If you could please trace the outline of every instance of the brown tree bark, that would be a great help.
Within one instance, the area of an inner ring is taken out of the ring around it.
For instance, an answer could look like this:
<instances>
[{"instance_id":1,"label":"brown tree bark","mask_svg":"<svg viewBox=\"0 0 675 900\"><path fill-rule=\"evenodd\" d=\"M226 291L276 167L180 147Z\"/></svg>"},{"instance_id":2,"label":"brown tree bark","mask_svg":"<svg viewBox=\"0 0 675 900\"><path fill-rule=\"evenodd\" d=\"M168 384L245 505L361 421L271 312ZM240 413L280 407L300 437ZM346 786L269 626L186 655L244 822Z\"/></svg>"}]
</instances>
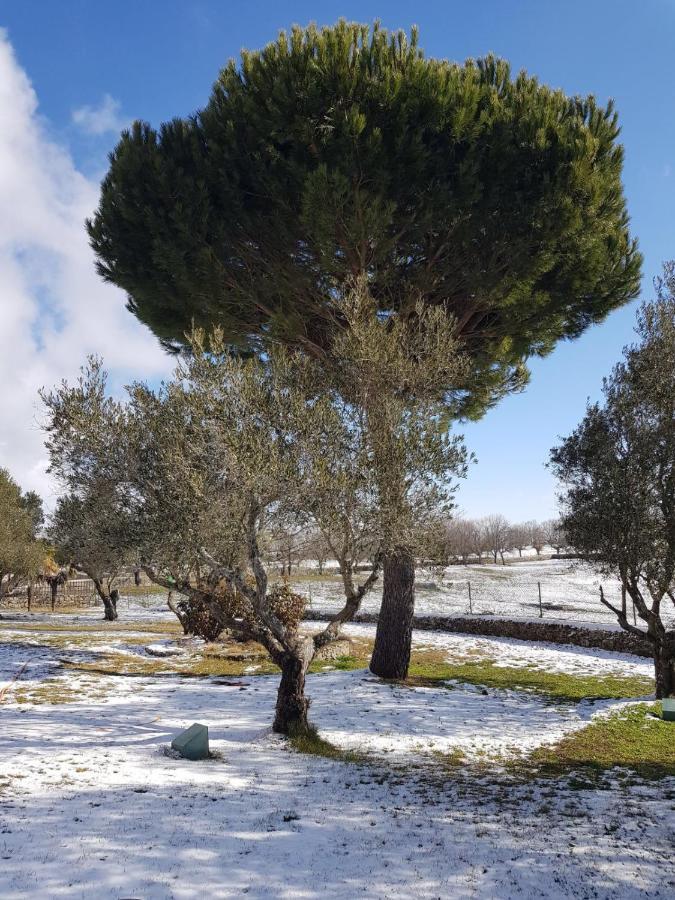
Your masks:
<instances>
[{"instance_id":1,"label":"brown tree bark","mask_svg":"<svg viewBox=\"0 0 675 900\"><path fill-rule=\"evenodd\" d=\"M109 621L114 621L118 619L117 606L117 602L119 597L119 593L117 589L112 590L108 595L102 583L99 579L93 579L96 590L103 603L104 609L104 620Z\"/></svg>"},{"instance_id":2,"label":"brown tree bark","mask_svg":"<svg viewBox=\"0 0 675 900\"><path fill-rule=\"evenodd\" d=\"M671 647L666 643L660 643L655 646L654 658L655 672L655 694L657 699L661 699L665 697L675 696L675 649Z\"/></svg>"},{"instance_id":3,"label":"brown tree bark","mask_svg":"<svg viewBox=\"0 0 675 900\"><path fill-rule=\"evenodd\" d=\"M187 615L182 612L178 604L173 599L172 592L170 591L167 597L167 604L169 608L174 614L177 617L185 635L189 635L189 619Z\"/></svg>"},{"instance_id":4,"label":"brown tree bark","mask_svg":"<svg viewBox=\"0 0 675 900\"><path fill-rule=\"evenodd\" d=\"M414 558L408 548L398 547L385 557L383 564L383 593L370 669L375 674L386 679L403 679L407 677L411 651L412 627L414 612L414 594L415 572Z\"/></svg>"},{"instance_id":5,"label":"brown tree bark","mask_svg":"<svg viewBox=\"0 0 675 900\"><path fill-rule=\"evenodd\" d=\"M278 662L281 668L281 678L278 690L273 727L273 731L282 734L290 734L309 730L308 717L309 699L304 695L307 664L300 658L286 651Z\"/></svg>"}]
</instances>

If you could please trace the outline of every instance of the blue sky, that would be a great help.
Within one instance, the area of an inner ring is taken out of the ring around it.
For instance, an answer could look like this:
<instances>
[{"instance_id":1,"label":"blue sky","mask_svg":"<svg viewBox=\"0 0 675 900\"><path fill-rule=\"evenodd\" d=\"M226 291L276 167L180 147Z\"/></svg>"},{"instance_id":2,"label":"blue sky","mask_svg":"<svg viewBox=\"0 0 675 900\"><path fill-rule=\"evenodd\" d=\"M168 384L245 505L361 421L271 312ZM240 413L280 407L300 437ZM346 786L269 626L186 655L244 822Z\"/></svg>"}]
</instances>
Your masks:
<instances>
[{"instance_id":1,"label":"blue sky","mask_svg":"<svg viewBox=\"0 0 675 900\"><path fill-rule=\"evenodd\" d=\"M118 128L134 117L154 122L190 113L204 103L220 67L243 47L255 48L273 39L279 29L295 23L333 23L339 16L369 22L378 17L387 28L418 26L425 54L459 60L493 52L568 93L593 93L603 101L612 96L619 111L626 154L624 181L633 228L645 257L643 294L648 299L662 260L675 256L675 237L671 223L675 197L675 68L672 64L675 29L675 4L669 0L566 0L457 2L315 3L122 0L109 4L72 0L60 3L37 0L2 0L0 22L15 53L15 64L30 80L39 105L34 117L42 139L63 152L91 186L101 176ZM555 486L544 466L550 446L582 417L587 397L597 398L603 379L632 335L635 304L618 312L576 342L563 344L549 358L532 363L532 381L526 392L506 399L481 422L463 428L467 443L480 460L459 492L459 502L466 514L479 516L495 511L514 519L545 518L555 513ZM163 366L142 335L134 333L118 377L157 377ZM34 309L44 309L54 291L38 284ZM11 432L0 443L0 464L11 462ZM35 484L41 461L36 460L25 480ZM61 311L49 309L49 318L57 322ZM78 355L78 347L67 348L70 360ZM122 304L121 294L105 301ZM80 356L91 349L84 340ZM130 348L137 347L138 366Z\"/></svg>"}]
</instances>

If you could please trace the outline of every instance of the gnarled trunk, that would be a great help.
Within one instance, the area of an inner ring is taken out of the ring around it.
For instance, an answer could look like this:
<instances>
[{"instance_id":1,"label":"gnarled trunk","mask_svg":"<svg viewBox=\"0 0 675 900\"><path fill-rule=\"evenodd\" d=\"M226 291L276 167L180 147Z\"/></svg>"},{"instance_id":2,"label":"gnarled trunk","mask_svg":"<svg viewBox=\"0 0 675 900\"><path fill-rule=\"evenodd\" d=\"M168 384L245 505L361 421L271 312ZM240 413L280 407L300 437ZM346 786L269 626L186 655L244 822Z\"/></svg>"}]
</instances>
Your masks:
<instances>
[{"instance_id":1,"label":"gnarled trunk","mask_svg":"<svg viewBox=\"0 0 675 900\"><path fill-rule=\"evenodd\" d=\"M167 606L174 614L178 619L183 631L184 635L188 635L190 633L189 626L189 616L183 612L178 604L173 599L172 591L169 591L167 598Z\"/></svg>"},{"instance_id":2,"label":"gnarled trunk","mask_svg":"<svg viewBox=\"0 0 675 900\"><path fill-rule=\"evenodd\" d=\"M402 679L407 676L411 650L412 627L414 612L414 594L415 572L414 558L408 548L398 547L385 557L383 564L383 593L370 669L375 674L386 679Z\"/></svg>"},{"instance_id":3,"label":"gnarled trunk","mask_svg":"<svg viewBox=\"0 0 675 900\"><path fill-rule=\"evenodd\" d=\"M114 621L118 619L117 604L119 597L119 591L115 589L107 593L101 580L97 578L92 578L95 588L99 596L103 603L104 609L104 620L109 621Z\"/></svg>"},{"instance_id":4,"label":"gnarled trunk","mask_svg":"<svg viewBox=\"0 0 675 900\"><path fill-rule=\"evenodd\" d=\"M667 643L660 643L655 645L654 658L656 690L656 698L661 699L665 697L675 696L675 648L669 647Z\"/></svg>"},{"instance_id":5,"label":"gnarled trunk","mask_svg":"<svg viewBox=\"0 0 675 900\"><path fill-rule=\"evenodd\" d=\"M281 678L278 690L273 731L283 734L306 731L309 726L307 717L309 705L309 699L305 697L305 677L308 664L299 657L286 652L278 662L281 668Z\"/></svg>"},{"instance_id":6,"label":"gnarled trunk","mask_svg":"<svg viewBox=\"0 0 675 900\"><path fill-rule=\"evenodd\" d=\"M104 607L104 619L107 621L114 621L118 619L117 607L117 603L119 595L117 590L111 591L109 596L104 593L102 595L102 599Z\"/></svg>"}]
</instances>

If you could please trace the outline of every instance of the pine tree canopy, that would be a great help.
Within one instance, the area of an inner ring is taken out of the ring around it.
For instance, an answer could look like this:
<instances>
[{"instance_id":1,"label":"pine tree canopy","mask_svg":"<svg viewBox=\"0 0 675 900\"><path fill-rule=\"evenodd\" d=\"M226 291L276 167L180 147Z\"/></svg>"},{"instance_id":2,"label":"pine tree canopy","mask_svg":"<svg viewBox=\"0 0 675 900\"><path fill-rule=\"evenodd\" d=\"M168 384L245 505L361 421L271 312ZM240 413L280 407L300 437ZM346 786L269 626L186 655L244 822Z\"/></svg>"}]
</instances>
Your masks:
<instances>
[{"instance_id":1,"label":"pine tree canopy","mask_svg":"<svg viewBox=\"0 0 675 900\"><path fill-rule=\"evenodd\" d=\"M524 359L549 352L559 339L574 337L638 294L641 258L630 232L621 180L623 153L615 108L553 90L524 73L512 76L507 62L491 57L459 64L423 57L416 36L342 21L332 27L295 28L258 52L245 51L221 71L207 106L192 117L168 121L157 130L140 121L124 134L111 156L98 210L87 226L101 276L126 290L129 309L168 346L179 346L192 326L222 325L232 344L253 349L268 335L322 349L340 318L340 299L356 277L365 277L381 310L413 311L419 299L452 312L478 372L467 411L478 416L496 392L522 383Z\"/></svg>"}]
</instances>

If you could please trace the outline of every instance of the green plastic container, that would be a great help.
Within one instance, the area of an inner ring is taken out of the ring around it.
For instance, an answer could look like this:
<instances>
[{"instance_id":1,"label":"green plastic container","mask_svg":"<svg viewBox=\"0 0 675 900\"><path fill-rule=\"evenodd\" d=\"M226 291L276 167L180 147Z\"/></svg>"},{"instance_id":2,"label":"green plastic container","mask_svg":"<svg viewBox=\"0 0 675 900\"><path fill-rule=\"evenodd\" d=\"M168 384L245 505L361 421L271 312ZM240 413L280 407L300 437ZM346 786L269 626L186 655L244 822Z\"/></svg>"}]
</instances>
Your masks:
<instances>
[{"instance_id":1,"label":"green plastic container","mask_svg":"<svg viewBox=\"0 0 675 900\"><path fill-rule=\"evenodd\" d=\"M663 698L661 702L662 704L662 718L667 721L675 721L675 697L671 697L667 698Z\"/></svg>"}]
</instances>

